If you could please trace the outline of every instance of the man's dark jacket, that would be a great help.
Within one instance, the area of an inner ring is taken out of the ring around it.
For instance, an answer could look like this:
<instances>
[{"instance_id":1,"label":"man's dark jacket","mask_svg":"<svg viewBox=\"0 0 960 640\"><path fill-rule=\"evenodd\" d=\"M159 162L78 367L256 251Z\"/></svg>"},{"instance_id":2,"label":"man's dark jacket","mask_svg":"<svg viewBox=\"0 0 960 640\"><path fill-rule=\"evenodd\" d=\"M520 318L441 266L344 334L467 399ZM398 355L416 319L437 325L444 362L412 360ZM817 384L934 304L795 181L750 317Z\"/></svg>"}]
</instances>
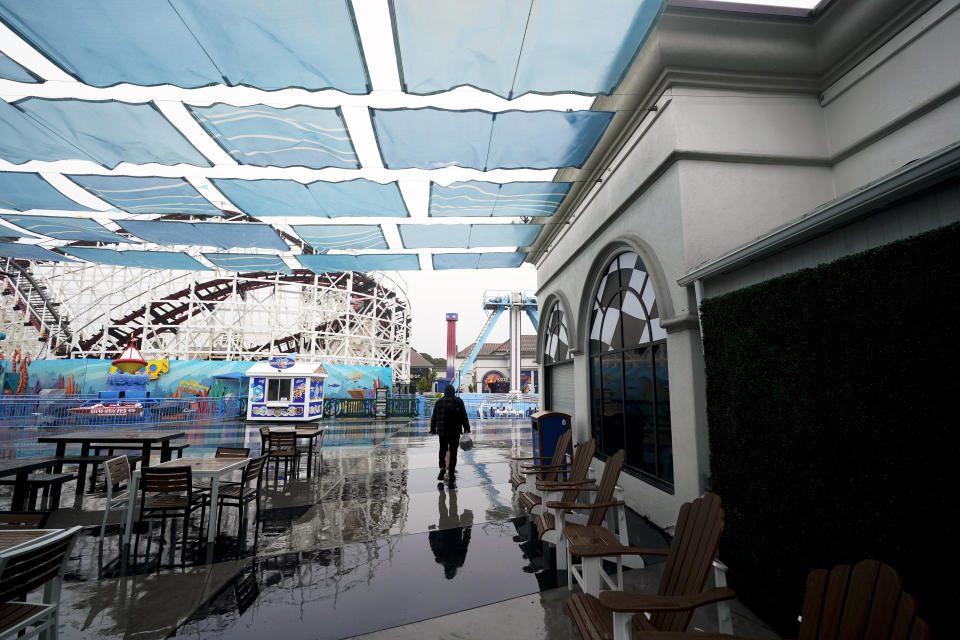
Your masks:
<instances>
[{"instance_id":1,"label":"man's dark jacket","mask_svg":"<svg viewBox=\"0 0 960 640\"><path fill-rule=\"evenodd\" d=\"M430 433L438 433L442 437L458 436L462 433L471 431L465 407L463 401L454 394L452 388L448 386L443 396L435 405L431 421Z\"/></svg>"}]
</instances>

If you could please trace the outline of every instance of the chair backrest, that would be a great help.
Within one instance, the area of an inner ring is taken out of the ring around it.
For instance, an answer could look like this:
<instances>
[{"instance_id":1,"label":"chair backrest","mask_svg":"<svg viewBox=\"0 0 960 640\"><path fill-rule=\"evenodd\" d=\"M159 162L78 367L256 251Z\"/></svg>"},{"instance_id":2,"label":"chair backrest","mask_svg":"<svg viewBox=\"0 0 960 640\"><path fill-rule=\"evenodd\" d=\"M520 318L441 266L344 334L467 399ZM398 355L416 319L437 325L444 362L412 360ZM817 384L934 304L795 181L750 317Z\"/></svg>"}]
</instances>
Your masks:
<instances>
[{"instance_id":1,"label":"chair backrest","mask_svg":"<svg viewBox=\"0 0 960 640\"><path fill-rule=\"evenodd\" d=\"M40 529L44 527L50 514L49 512L6 512L0 512L0 529Z\"/></svg>"},{"instance_id":2,"label":"chair backrest","mask_svg":"<svg viewBox=\"0 0 960 640\"><path fill-rule=\"evenodd\" d=\"M131 474L130 471L129 459L125 456L119 456L106 461L105 465L106 483L109 488L128 482Z\"/></svg>"},{"instance_id":3,"label":"chair backrest","mask_svg":"<svg viewBox=\"0 0 960 640\"><path fill-rule=\"evenodd\" d=\"M245 458L249 457L250 449L241 447L218 447L215 454L215 457L220 458Z\"/></svg>"},{"instance_id":4,"label":"chair backrest","mask_svg":"<svg viewBox=\"0 0 960 640\"><path fill-rule=\"evenodd\" d=\"M265 443L269 441L271 436L269 427L265 426L260 426L259 430L262 442Z\"/></svg>"},{"instance_id":5,"label":"chair backrest","mask_svg":"<svg viewBox=\"0 0 960 640\"><path fill-rule=\"evenodd\" d=\"M625 451L621 449L607 459L598 489L595 493L594 503L609 503L613 500L614 491L624 463ZM587 523L588 526L594 526L601 525L606 514L606 509L591 509Z\"/></svg>"},{"instance_id":6,"label":"chair backrest","mask_svg":"<svg viewBox=\"0 0 960 640\"><path fill-rule=\"evenodd\" d=\"M142 469L140 485L142 495L149 493L183 493L190 494L192 486L192 469L188 466L177 466L175 467L149 467Z\"/></svg>"},{"instance_id":7,"label":"chair backrest","mask_svg":"<svg viewBox=\"0 0 960 640\"><path fill-rule=\"evenodd\" d=\"M251 481L259 483L261 471L267 459L267 456L260 456L249 461L243 472L243 479L242 481L244 485Z\"/></svg>"},{"instance_id":8,"label":"chair backrest","mask_svg":"<svg viewBox=\"0 0 960 640\"><path fill-rule=\"evenodd\" d=\"M586 480L595 451L596 445L595 439L591 438L575 447L571 461L570 471L567 477L567 482L578 482ZM564 492L561 498L562 502L570 502L574 501L579 493L579 489L575 488Z\"/></svg>"},{"instance_id":9,"label":"chair backrest","mask_svg":"<svg viewBox=\"0 0 960 640\"><path fill-rule=\"evenodd\" d=\"M271 449L296 449L296 434L292 432L275 432L270 434Z\"/></svg>"},{"instance_id":10,"label":"chair backrest","mask_svg":"<svg viewBox=\"0 0 960 640\"><path fill-rule=\"evenodd\" d=\"M724 524L724 516L720 498L714 494L708 494L681 506L657 595L679 596L696 594L702 591L717 553ZM686 631L693 613L689 611L668 613L653 613L650 622L661 631Z\"/></svg>"},{"instance_id":11,"label":"chair backrest","mask_svg":"<svg viewBox=\"0 0 960 640\"><path fill-rule=\"evenodd\" d=\"M572 430L568 429L559 436L550 464L556 466L564 464L566 456L571 445L572 437ZM562 471L553 471L543 475L544 480L553 481L557 480L561 477Z\"/></svg>"},{"instance_id":12,"label":"chair backrest","mask_svg":"<svg viewBox=\"0 0 960 640\"><path fill-rule=\"evenodd\" d=\"M815 570L809 574L803 604L799 640L821 640L825 639L846 640L866 638L881 640L928 640L930 636L926 622L917 615L916 600L903 591L901 578L893 568L875 560L863 560L852 568L848 565L839 565L830 570Z\"/></svg>"},{"instance_id":13,"label":"chair backrest","mask_svg":"<svg viewBox=\"0 0 960 640\"><path fill-rule=\"evenodd\" d=\"M41 542L24 544L0 553L0 602L6 602L43 585L49 581L62 576L66 560L71 547L82 527L77 526L60 532ZM53 601L58 601L59 595L55 593Z\"/></svg>"}]
</instances>

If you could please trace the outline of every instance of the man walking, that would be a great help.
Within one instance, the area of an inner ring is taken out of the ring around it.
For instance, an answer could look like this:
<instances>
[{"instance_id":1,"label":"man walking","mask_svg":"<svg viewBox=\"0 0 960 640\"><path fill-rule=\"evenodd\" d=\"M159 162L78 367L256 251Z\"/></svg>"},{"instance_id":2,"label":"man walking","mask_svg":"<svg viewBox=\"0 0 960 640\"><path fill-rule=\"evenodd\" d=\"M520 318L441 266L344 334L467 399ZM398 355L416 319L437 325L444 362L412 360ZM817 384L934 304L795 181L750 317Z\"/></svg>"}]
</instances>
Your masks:
<instances>
[{"instance_id":1,"label":"man walking","mask_svg":"<svg viewBox=\"0 0 960 640\"><path fill-rule=\"evenodd\" d=\"M431 420L430 433L439 435L439 463L440 471L436 479L443 480L447 468L446 457L449 452L449 479L454 480L460 434L471 431L464 403L455 393L453 385L449 383L444 391L443 397L436 403Z\"/></svg>"}]
</instances>

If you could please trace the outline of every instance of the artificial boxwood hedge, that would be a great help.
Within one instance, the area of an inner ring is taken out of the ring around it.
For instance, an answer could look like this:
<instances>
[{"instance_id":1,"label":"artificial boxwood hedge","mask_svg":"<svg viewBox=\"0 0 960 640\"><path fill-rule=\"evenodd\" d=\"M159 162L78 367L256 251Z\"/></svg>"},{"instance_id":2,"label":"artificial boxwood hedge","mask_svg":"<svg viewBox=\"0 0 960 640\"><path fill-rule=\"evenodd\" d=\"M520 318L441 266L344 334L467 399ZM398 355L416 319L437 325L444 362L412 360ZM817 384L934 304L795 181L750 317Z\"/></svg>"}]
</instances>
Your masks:
<instances>
[{"instance_id":1,"label":"artificial boxwood hedge","mask_svg":"<svg viewBox=\"0 0 960 640\"><path fill-rule=\"evenodd\" d=\"M808 571L871 557L888 563L898 570L936 636L953 634L960 623L957 570L960 527L955 524L959 463L956 431L960 428L960 285L960 225L954 225L708 300L702 306L713 489L722 496L727 517L721 554L745 583L797 616Z\"/></svg>"}]
</instances>

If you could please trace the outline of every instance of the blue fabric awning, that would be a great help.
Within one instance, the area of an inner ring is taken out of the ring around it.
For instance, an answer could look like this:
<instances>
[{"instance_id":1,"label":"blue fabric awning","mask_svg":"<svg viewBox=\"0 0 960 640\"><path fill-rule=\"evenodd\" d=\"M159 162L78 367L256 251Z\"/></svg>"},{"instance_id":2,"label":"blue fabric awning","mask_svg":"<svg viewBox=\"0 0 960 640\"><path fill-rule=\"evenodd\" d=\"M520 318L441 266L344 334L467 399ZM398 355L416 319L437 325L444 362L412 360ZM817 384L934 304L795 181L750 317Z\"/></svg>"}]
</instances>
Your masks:
<instances>
[{"instance_id":1,"label":"blue fabric awning","mask_svg":"<svg viewBox=\"0 0 960 640\"><path fill-rule=\"evenodd\" d=\"M550 216L557 210L573 183L568 182L519 182L502 184L476 181L454 182L447 186L431 183L429 210L429 215L433 217L446 217L469 216L479 217L510 216Z\"/></svg>"},{"instance_id":2,"label":"blue fabric awning","mask_svg":"<svg viewBox=\"0 0 960 640\"><path fill-rule=\"evenodd\" d=\"M527 256L526 252L494 252L492 253L467 253L433 254L432 259L434 270L471 269L512 268L519 267Z\"/></svg>"},{"instance_id":3,"label":"blue fabric awning","mask_svg":"<svg viewBox=\"0 0 960 640\"><path fill-rule=\"evenodd\" d=\"M613 112L589 111L509 111L494 113L479 110L453 111L429 107L420 109L371 109L371 115L384 166L390 169L416 168L429 169L457 166L486 171L499 168L549 169L567 167L581 167L600 139L613 117Z\"/></svg>"},{"instance_id":4,"label":"blue fabric awning","mask_svg":"<svg viewBox=\"0 0 960 640\"><path fill-rule=\"evenodd\" d=\"M226 270L237 272L275 272L288 274L293 272L280 257L276 255L254 254L228 254L202 253L203 256L216 266Z\"/></svg>"},{"instance_id":5,"label":"blue fabric awning","mask_svg":"<svg viewBox=\"0 0 960 640\"><path fill-rule=\"evenodd\" d=\"M16 107L0 100L0 158L14 164L22 164L32 160L47 161L74 159L97 161L89 155L56 136Z\"/></svg>"},{"instance_id":6,"label":"blue fabric awning","mask_svg":"<svg viewBox=\"0 0 960 640\"><path fill-rule=\"evenodd\" d=\"M67 177L101 199L126 212L138 214L178 214L220 216L224 213L208 201L186 180L178 178L77 175Z\"/></svg>"},{"instance_id":7,"label":"blue fabric awning","mask_svg":"<svg viewBox=\"0 0 960 640\"><path fill-rule=\"evenodd\" d=\"M211 271L211 269L188 255L177 252L155 251L118 251L110 249L82 247L62 247L63 251L68 254L87 261L108 265L154 269L165 269L199 271Z\"/></svg>"},{"instance_id":8,"label":"blue fabric awning","mask_svg":"<svg viewBox=\"0 0 960 640\"><path fill-rule=\"evenodd\" d=\"M94 220L85 218L61 217L12 214L5 214L0 217L13 224L38 234L69 241L83 241L138 244L135 241L112 232Z\"/></svg>"},{"instance_id":9,"label":"blue fabric awning","mask_svg":"<svg viewBox=\"0 0 960 640\"><path fill-rule=\"evenodd\" d=\"M317 254L309 255L305 254L296 256L297 260L306 268L316 273L350 271L364 272L379 271L421 270L418 256L413 254L377 254L343 255Z\"/></svg>"},{"instance_id":10,"label":"blue fabric awning","mask_svg":"<svg viewBox=\"0 0 960 640\"><path fill-rule=\"evenodd\" d=\"M188 222L172 221L123 220L116 222L130 233L147 241L162 245L180 245L217 247L222 249L243 248L258 248L289 251L289 247L271 226L266 224L239 223Z\"/></svg>"},{"instance_id":11,"label":"blue fabric awning","mask_svg":"<svg viewBox=\"0 0 960 640\"><path fill-rule=\"evenodd\" d=\"M305 184L292 180L262 180L212 179L213 183L226 197L243 211L255 217L287 216L344 217L360 216L393 217L408 217L409 215L396 182L381 184L363 179L359 179L342 182L314 182Z\"/></svg>"},{"instance_id":12,"label":"blue fabric awning","mask_svg":"<svg viewBox=\"0 0 960 640\"><path fill-rule=\"evenodd\" d=\"M361 168L339 107L332 109L298 106L280 109L263 105L239 107L218 103L207 107L188 106L189 110L205 130L239 163L258 166L274 166L287 167L300 166L317 169L326 167Z\"/></svg>"},{"instance_id":13,"label":"blue fabric awning","mask_svg":"<svg viewBox=\"0 0 960 640\"><path fill-rule=\"evenodd\" d=\"M18 63L7 56L0 52L0 78L11 80L19 82L32 83L38 82L38 78L28 70Z\"/></svg>"},{"instance_id":14,"label":"blue fabric awning","mask_svg":"<svg viewBox=\"0 0 960 640\"><path fill-rule=\"evenodd\" d=\"M365 249L382 250L388 248L383 232L379 225L292 225L293 231L316 250Z\"/></svg>"},{"instance_id":15,"label":"blue fabric awning","mask_svg":"<svg viewBox=\"0 0 960 640\"><path fill-rule=\"evenodd\" d=\"M301 87L313 90L335 88L348 93L368 93L369 83L351 3L347 0L308 1L296 0L267 4L259 0L205 0L201 3L187 0L125 0L121 2L82 2L75 0L44 0L36 2L0 2L0 18L71 75L92 86L107 87L125 82L145 86L168 84L189 88L216 84L247 85L267 90Z\"/></svg>"},{"instance_id":16,"label":"blue fabric awning","mask_svg":"<svg viewBox=\"0 0 960 640\"><path fill-rule=\"evenodd\" d=\"M402 224L398 225L403 247L410 249L433 248L469 248L530 246L535 242L544 225L536 224L444 224L440 225Z\"/></svg>"},{"instance_id":17,"label":"blue fabric awning","mask_svg":"<svg viewBox=\"0 0 960 640\"><path fill-rule=\"evenodd\" d=\"M90 210L68 198L42 178L39 174L31 173L0 172L0 208L24 211L34 209L88 211Z\"/></svg>"},{"instance_id":18,"label":"blue fabric awning","mask_svg":"<svg viewBox=\"0 0 960 640\"><path fill-rule=\"evenodd\" d=\"M606 0L600 4L574 0L532 0L528 2L508 0L390 0L403 89L410 94L432 94L466 84L510 99L529 92L548 93L574 92L591 95L612 93L626 72L664 8L668 0Z\"/></svg>"},{"instance_id":19,"label":"blue fabric awning","mask_svg":"<svg viewBox=\"0 0 960 640\"><path fill-rule=\"evenodd\" d=\"M198 166L210 166L210 162L196 150L178 130L152 104L132 104L116 101L86 101L67 99L26 98L15 103L15 107L73 150L68 153L38 155L30 146L19 151L29 159L57 160L74 159L91 159L107 168L113 168L122 162L137 164L154 163L172 165L183 163Z\"/></svg>"},{"instance_id":20,"label":"blue fabric awning","mask_svg":"<svg viewBox=\"0 0 960 640\"><path fill-rule=\"evenodd\" d=\"M71 262L76 262L76 261L46 249L37 245L31 245L15 243L0 242L0 256L9 258L42 261Z\"/></svg>"}]
</instances>

